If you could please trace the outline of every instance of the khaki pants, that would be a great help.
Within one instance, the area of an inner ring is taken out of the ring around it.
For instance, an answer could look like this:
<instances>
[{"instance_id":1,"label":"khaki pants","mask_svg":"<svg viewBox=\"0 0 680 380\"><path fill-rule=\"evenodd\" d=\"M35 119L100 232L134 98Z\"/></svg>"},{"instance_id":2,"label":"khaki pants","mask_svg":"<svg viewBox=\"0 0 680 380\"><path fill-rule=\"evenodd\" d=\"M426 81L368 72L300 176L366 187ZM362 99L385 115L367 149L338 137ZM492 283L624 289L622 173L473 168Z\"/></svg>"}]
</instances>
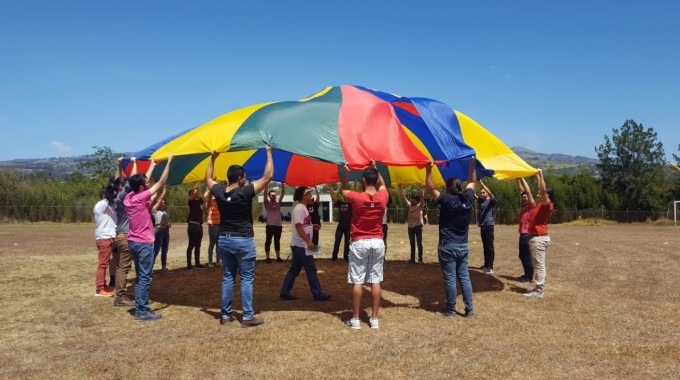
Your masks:
<instances>
[{"instance_id":1,"label":"khaki pants","mask_svg":"<svg viewBox=\"0 0 680 380\"><path fill-rule=\"evenodd\" d=\"M544 289L547 272L546 267L546 255L547 249L550 245L550 238L547 234L543 236L533 236L529 241L529 245L532 257L532 261L534 268L534 279L536 286L536 290L544 291Z\"/></svg>"},{"instance_id":2,"label":"khaki pants","mask_svg":"<svg viewBox=\"0 0 680 380\"><path fill-rule=\"evenodd\" d=\"M127 296L127 277L132 265L132 257L128 245L128 234L118 234L116 237L116 244L118 260L115 278L116 292L115 297L119 298Z\"/></svg>"}]
</instances>

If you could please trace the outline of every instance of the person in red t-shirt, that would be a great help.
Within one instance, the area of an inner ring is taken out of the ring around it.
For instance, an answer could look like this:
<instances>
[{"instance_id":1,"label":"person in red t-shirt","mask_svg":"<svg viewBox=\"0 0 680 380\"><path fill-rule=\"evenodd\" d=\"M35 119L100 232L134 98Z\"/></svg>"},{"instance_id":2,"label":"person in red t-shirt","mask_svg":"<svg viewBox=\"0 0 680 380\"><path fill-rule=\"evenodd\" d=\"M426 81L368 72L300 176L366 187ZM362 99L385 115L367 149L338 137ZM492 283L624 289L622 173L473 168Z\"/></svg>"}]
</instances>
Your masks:
<instances>
[{"instance_id":1,"label":"person in red t-shirt","mask_svg":"<svg viewBox=\"0 0 680 380\"><path fill-rule=\"evenodd\" d=\"M349 259L348 282L353 285L353 317L344 323L355 330L361 328L359 318L360 306L363 289L363 284L367 282L371 284L372 304L372 315L369 321L370 328L379 329L378 313L381 299L381 282L383 278L383 267L385 248L383 237L382 221L389 196L381 176L376 167L375 161L371 160L370 166L363 171L363 184L364 192L358 192L347 190L347 185L349 177L349 168L345 165L345 173L342 183L342 193L347 203L351 205L352 211L350 233L351 242Z\"/></svg>"},{"instance_id":2,"label":"person in red t-shirt","mask_svg":"<svg viewBox=\"0 0 680 380\"><path fill-rule=\"evenodd\" d=\"M552 189L546 187L542 171L540 168L537 175L538 189L538 193L536 198L538 202L533 211L529 220L529 226L528 231L531 236L529 243L534 269L534 274L535 288L531 291L523 295L529 297L543 298L546 274L546 267L545 262L547 249L550 244L550 237L548 234L548 225L554 206L552 200L554 196Z\"/></svg>"},{"instance_id":3,"label":"person in red t-shirt","mask_svg":"<svg viewBox=\"0 0 680 380\"><path fill-rule=\"evenodd\" d=\"M519 216L519 226L518 230L519 234L519 258L522 264L525 273L517 279L522 283L529 283L533 281L534 268L532 263L531 252L529 246L529 241L531 237L529 233L529 221L536 204L535 202L529 186L524 178L517 179L517 180L522 206Z\"/></svg>"}]
</instances>

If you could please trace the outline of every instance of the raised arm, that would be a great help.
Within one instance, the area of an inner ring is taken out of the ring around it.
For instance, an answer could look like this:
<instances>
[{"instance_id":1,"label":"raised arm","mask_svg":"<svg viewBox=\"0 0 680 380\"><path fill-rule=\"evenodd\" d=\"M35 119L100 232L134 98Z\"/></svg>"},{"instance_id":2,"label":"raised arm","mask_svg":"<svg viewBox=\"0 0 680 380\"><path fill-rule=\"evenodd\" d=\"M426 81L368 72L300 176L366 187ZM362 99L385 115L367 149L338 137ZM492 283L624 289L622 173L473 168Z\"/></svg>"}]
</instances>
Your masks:
<instances>
[{"instance_id":1,"label":"raised arm","mask_svg":"<svg viewBox=\"0 0 680 380\"><path fill-rule=\"evenodd\" d=\"M437 201L439 197L440 193L439 191L435 189L434 184L434 182L432 176L432 171L433 163L428 163L426 166L426 174L425 189L428 194L433 200Z\"/></svg>"},{"instance_id":2,"label":"raised arm","mask_svg":"<svg viewBox=\"0 0 680 380\"><path fill-rule=\"evenodd\" d=\"M123 167L123 157L119 157L117 160L117 165L115 174L114 181L119 178L120 178L123 172L122 165Z\"/></svg>"},{"instance_id":3,"label":"raised arm","mask_svg":"<svg viewBox=\"0 0 680 380\"><path fill-rule=\"evenodd\" d=\"M213 179L214 177L214 165L215 161L219 155L219 153L214 151L213 151L211 155L211 158L206 169L205 182L207 187L210 192L213 186L217 182Z\"/></svg>"},{"instance_id":4,"label":"raised arm","mask_svg":"<svg viewBox=\"0 0 680 380\"><path fill-rule=\"evenodd\" d=\"M283 182L281 182L281 190L279 198L278 203L281 203L283 201L285 193L285 183Z\"/></svg>"},{"instance_id":5,"label":"raised arm","mask_svg":"<svg viewBox=\"0 0 680 380\"><path fill-rule=\"evenodd\" d=\"M538 169L537 177L539 194L540 199L538 199L543 205L547 205L550 204L550 199L548 194L547 193L547 186L546 186L542 170Z\"/></svg>"},{"instance_id":6,"label":"raised arm","mask_svg":"<svg viewBox=\"0 0 680 380\"><path fill-rule=\"evenodd\" d=\"M350 172L350 169L347 164L345 164L344 169L344 174L341 183L341 193L343 194L343 198L345 196L347 192L349 192L348 188L348 184Z\"/></svg>"},{"instance_id":7,"label":"raised arm","mask_svg":"<svg viewBox=\"0 0 680 380\"><path fill-rule=\"evenodd\" d=\"M337 201L337 196L332 184L331 183L327 183L327 186L329 190L329 193L333 203L336 203Z\"/></svg>"},{"instance_id":8,"label":"raised arm","mask_svg":"<svg viewBox=\"0 0 680 380\"><path fill-rule=\"evenodd\" d=\"M258 193L265 189L269 183L272 179L274 171L273 161L272 154L272 148L269 146L266 147L267 160L265 166L264 172L262 178L258 179L253 182L255 193Z\"/></svg>"},{"instance_id":9,"label":"raised arm","mask_svg":"<svg viewBox=\"0 0 680 380\"><path fill-rule=\"evenodd\" d=\"M488 187L484 184L482 180L480 178L479 182L480 184L487 193L489 198L490 199L495 199L495 197Z\"/></svg>"},{"instance_id":10,"label":"raised arm","mask_svg":"<svg viewBox=\"0 0 680 380\"><path fill-rule=\"evenodd\" d=\"M320 203L320 196L318 188L318 186L314 186L315 193L316 197L315 202L316 204Z\"/></svg>"},{"instance_id":11,"label":"raised arm","mask_svg":"<svg viewBox=\"0 0 680 380\"><path fill-rule=\"evenodd\" d=\"M400 184L398 186L399 193L403 200L405 201L406 205L410 207L411 205L410 201L409 200L405 195L403 190L403 186Z\"/></svg>"},{"instance_id":12,"label":"raised arm","mask_svg":"<svg viewBox=\"0 0 680 380\"><path fill-rule=\"evenodd\" d=\"M420 204L418 204L422 207L425 207L426 202L425 201L425 191L423 187L421 185L420 190Z\"/></svg>"},{"instance_id":13,"label":"raised arm","mask_svg":"<svg viewBox=\"0 0 680 380\"><path fill-rule=\"evenodd\" d=\"M474 191L476 187L477 178L476 175L475 162L475 158L471 157L469 166L468 175L468 182L466 188L467 189L471 189Z\"/></svg>"},{"instance_id":14,"label":"raised arm","mask_svg":"<svg viewBox=\"0 0 680 380\"><path fill-rule=\"evenodd\" d=\"M136 158L132 156L130 160L132 164L131 172L130 176L136 175L138 171L137 166Z\"/></svg>"},{"instance_id":15,"label":"raised arm","mask_svg":"<svg viewBox=\"0 0 680 380\"><path fill-rule=\"evenodd\" d=\"M173 155L172 153L168 156L167 160L166 165L159 179L149 190L153 195L155 193L164 186L167 181L172 160L173 160ZM153 160L151 164L155 165Z\"/></svg>"},{"instance_id":16,"label":"raised arm","mask_svg":"<svg viewBox=\"0 0 680 380\"><path fill-rule=\"evenodd\" d=\"M156 198L153 204L152 209L153 212L156 212L162 201L165 198L167 191L168 186L166 184L164 187L163 185L163 190L161 191L160 196Z\"/></svg>"},{"instance_id":17,"label":"raised arm","mask_svg":"<svg viewBox=\"0 0 680 380\"><path fill-rule=\"evenodd\" d=\"M529 204L533 207L534 205L535 207L535 201L530 188L528 184L524 178L522 178L518 180L520 184L520 187L521 191L525 192L527 196Z\"/></svg>"},{"instance_id":18,"label":"raised arm","mask_svg":"<svg viewBox=\"0 0 680 380\"><path fill-rule=\"evenodd\" d=\"M151 182L153 172L156 165L156 163L154 159L150 159L150 164L148 169L146 173L147 183L148 184L150 184L150 180Z\"/></svg>"}]
</instances>

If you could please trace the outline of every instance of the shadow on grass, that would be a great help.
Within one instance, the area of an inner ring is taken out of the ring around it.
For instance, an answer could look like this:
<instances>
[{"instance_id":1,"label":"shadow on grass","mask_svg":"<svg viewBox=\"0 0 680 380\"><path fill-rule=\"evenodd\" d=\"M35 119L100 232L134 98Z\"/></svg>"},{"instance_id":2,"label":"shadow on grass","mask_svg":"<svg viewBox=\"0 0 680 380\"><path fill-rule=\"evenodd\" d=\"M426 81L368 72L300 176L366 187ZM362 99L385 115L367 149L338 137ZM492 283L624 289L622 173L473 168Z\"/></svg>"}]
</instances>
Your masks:
<instances>
[{"instance_id":1,"label":"shadow on grass","mask_svg":"<svg viewBox=\"0 0 680 380\"><path fill-rule=\"evenodd\" d=\"M316 264L323 292L333 296L329 302L313 301L304 270L296 278L292 293L299 299L283 301L279 297L281 285L290 265L290 261L279 263L266 263L263 259L256 262L254 293L254 304L256 312L267 311L302 311L307 310L331 314L343 319L351 318L351 286L347 282L347 263L341 260L333 262L328 259L317 259ZM384 268L384 279L382 283L383 297L380 308L401 307L418 308L430 311L440 310L444 301L444 293L442 275L438 263L411 264L406 261L388 260ZM182 268L165 273L155 273L151 287L150 300L162 304L195 307L217 319L220 317L222 266L202 270L187 271ZM471 268L469 271L474 293L504 290L504 283L493 276ZM234 292L234 309L240 310L240 296L239 281L237 277ZM362 301L362 308L370 305L370 286L366 285ZM367 320L368 316L362 314L362 318ZM459 288L459 301L462 301Z\"/></svg>"}]
</instances>

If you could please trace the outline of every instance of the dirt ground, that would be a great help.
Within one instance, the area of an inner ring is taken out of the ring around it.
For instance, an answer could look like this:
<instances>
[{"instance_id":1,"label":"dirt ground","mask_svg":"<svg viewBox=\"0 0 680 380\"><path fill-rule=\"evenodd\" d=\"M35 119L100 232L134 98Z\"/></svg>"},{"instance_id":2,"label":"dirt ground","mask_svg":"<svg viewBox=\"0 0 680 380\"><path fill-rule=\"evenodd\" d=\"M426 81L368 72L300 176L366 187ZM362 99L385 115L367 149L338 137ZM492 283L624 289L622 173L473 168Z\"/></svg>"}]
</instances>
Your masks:
<instances>
[{"instance_id":1,"label":"dirt ground","mask_svg":"<svg viewBox=\"0 0 680 380\"><path fill-rule=\"evenodd\" d=\"M541 379L550 378L661 379L678 378L680 368L680 228L639 225L590 226L550 226L552 242L547 255L548 274L545 299L527 299L520 294L531 288L514 280L522 271L517 255L517 226L496 226L496 262L493 276L471 268L476 318L445 320L433 313L443 307L443 286L436 254L437 226L425 226L425 264L408 264L409 249L405 225L390 225L380 329L373 332L366 324L369 314L362 313L363 330L350 330L341 323L351 312L346 263L329 261L335 224L325 224L321 236L322 256L316 261L324 292L334 295L330 303L313 302L304 273L298 277L293 292L299 300L283 302L277 296L289 263L264 263L264 225L255 226L258 251L254 304L266 324L252 329L218 325L221 268L185 272L186 225L174 225L171 231L170 273L155 275L151 290L152 307L165 316L160 322L136 323L127 308L113 307L110 298L94 297L94 273L97 261L93 224L0 225L0 338L0 378L264 378L415 378L494 378ZM478 227L470 226L470 268L479 267L483 262ZM288 257L289 229L286 225L282 239L283 257ZM207 261L207 227L202 246L202 261ZM365 292L363 305L368 312L369 297ZM240 312L238 291L234 307ZM463 307L459 293L458 312Z\"/></svg>"}]
</instances>

